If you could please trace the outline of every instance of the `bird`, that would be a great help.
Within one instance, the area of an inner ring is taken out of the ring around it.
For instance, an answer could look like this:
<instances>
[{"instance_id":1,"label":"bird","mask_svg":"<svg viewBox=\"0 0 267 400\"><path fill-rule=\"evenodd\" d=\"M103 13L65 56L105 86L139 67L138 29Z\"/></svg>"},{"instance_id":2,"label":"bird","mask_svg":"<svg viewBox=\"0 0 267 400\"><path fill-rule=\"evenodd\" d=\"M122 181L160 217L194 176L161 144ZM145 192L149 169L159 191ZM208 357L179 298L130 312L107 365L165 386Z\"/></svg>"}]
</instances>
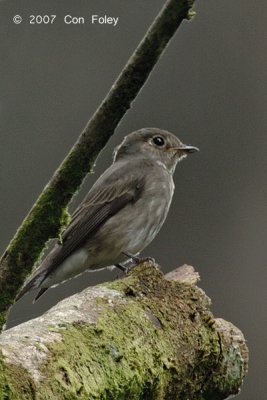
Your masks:
<instances>
[{"instance_id":1,"label":"bird","mask_svg":"<svg viewBox=\"0 0 267 400\"><path fill-rule=\"evenodd\" d=\"M175 135L168 131L158 128L143 128L126 135L121 144L116 147L113 154L113 162L96 181L85 198L73 214L69 224L63 232L60 240L54 246L22 288L17 297L16 302L26 293L34 289L40 289L34 301L38 299L49 289L86 271L93 271L116 266L121 269L126 270L125 265L130 259L134 260L153 240L161 228L168 214L174 191L173 175L177 164L191 153L199 151L197 147L183 144Z\"/></svg>"}]
</instances>

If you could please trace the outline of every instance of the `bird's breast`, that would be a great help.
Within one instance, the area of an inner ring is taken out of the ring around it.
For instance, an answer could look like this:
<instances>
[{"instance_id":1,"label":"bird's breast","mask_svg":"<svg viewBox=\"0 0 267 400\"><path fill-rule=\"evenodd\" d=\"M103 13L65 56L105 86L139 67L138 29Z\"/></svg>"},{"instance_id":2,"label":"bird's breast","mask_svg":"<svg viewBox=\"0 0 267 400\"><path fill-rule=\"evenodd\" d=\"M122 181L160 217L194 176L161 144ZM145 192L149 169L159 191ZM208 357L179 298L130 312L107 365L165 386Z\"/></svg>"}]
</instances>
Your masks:
<instances>
[{"instance_id":1,"label":"bird's breast","mask_svg":"<svg viewBox=\"0 0 267 400\"><path fill-rule=\"evenodd\" d=\"M124 227L124 232L123 239L127 245L127 249L129 252L134 254L141 251L151 243L161 228L167 216L171 202L174 190L174 184L171 176L165 176L164 174L163 179L154 179L148 178L143 191L138 200L134 203L126 207L122 212L124 215L124 220L129 222Z\"/></svg>"},{"instance_id":2,"label":"bird's breast","mask_svg":"<svg viewBox=\"0 0 267 400\"><path fill-rule=\"evenodd\" d=\"M102 264L105 259L105 264L109 265L121 262L121 258L122 252L128 252L134 254L141 252L147 246L151 243L161 228L167 216L173 194L174 188L173 182L171 176L157 176L151 175L146 178L144 187L138 198L133 202L128 204L117 213L106 221L93 238L88 243L88 249L94 259L95 264Z\"/></svg>"}]
</instances>

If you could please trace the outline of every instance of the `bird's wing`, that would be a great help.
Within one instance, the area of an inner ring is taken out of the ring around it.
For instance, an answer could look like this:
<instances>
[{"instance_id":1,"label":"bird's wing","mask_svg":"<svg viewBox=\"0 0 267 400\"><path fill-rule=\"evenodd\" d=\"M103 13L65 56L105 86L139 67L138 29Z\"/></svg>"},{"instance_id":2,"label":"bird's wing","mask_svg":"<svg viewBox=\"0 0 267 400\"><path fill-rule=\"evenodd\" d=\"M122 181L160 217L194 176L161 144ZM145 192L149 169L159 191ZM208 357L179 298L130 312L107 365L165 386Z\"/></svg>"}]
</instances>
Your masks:
<instances>
[{"instance_id":1,"label":"bird's wing","mask_svg":"<svg viewBox=\"0 0 267 400\"><path fill-rule=\"evenodd\" d=\"M144 176L137 176L133 174L130 178L126 179L125 175L121 174L117 177L115 173L114 179L111 179L111 183L107 184L107 180L103 179L93 187L80 207L74 212L71 222L62 235L62 244L56 246L47 256L39 267L35 271L30 279L22 289L17 298L17 300L34 287L39 287L43 281L49 274L54 269L58 266L74 251L83 245L105 222L108 218L114 215L127 204L135 202L139 198L144 186Z\"/></svg>"},{"instance_id":2,"label":"bird's wing","mask_svg":"<svg viewBox=\"0 0 267 400\"><path fill-rule=\"evenodd\" d=\"M60 255L60 263L71 253L84 244L90 237L106 220L115 214L129 203L134 202L137 200L144 186L144 179L139 177L127 181L124 179L118 181L111 185L105 186L96 191L92 192L87 198L85 203L76 210L69 225L62 235L62 251Z\"/></svg>"}]
</instances>

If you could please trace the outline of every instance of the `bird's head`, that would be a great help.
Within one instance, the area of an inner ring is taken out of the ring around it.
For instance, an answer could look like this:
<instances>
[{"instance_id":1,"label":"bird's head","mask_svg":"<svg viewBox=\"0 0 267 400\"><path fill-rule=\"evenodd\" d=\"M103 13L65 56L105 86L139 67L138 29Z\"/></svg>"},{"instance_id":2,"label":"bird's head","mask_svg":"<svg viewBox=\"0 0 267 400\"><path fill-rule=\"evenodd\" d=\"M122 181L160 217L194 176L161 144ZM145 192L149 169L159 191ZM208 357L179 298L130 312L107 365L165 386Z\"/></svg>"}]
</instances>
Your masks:
<instances>
[{"instance_id":1,"label":"bird's head","mask_svg":"<svg viewBox=\"0 0 267 400\"><path fill-rule=\"evenodd\" d=\"M147 158L151 159L165 167L172 173L173 173L178 162L185 158L189 154L200 150L196 147L184 144L173 134L165 130L157 128L144 128L128 134L114 152L114 162L128 156L135 157Z\"/></svg>"}]
</instances>

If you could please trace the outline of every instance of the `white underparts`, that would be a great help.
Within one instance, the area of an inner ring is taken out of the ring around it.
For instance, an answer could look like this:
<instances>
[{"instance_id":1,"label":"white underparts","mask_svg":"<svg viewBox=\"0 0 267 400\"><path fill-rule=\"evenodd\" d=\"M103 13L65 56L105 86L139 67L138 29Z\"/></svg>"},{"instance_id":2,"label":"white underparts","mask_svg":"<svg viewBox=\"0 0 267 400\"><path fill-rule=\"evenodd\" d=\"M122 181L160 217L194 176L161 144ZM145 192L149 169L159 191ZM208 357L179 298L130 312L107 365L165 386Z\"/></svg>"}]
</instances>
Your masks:
<instances>
[{"instance_id":1,"label":"white underparts","mask_svg":"<svg viewBox=\"0 0 267 400\"><path fill-rule=\"evenodd\" d=\"M41 285L41 287L49 287L56 284L60 283L85 271L88 258L88 253L85 248L81 248L76 251L67 258L62 264L55 268L54 272L51 272Z\"/></svg>"}]
</instances>

